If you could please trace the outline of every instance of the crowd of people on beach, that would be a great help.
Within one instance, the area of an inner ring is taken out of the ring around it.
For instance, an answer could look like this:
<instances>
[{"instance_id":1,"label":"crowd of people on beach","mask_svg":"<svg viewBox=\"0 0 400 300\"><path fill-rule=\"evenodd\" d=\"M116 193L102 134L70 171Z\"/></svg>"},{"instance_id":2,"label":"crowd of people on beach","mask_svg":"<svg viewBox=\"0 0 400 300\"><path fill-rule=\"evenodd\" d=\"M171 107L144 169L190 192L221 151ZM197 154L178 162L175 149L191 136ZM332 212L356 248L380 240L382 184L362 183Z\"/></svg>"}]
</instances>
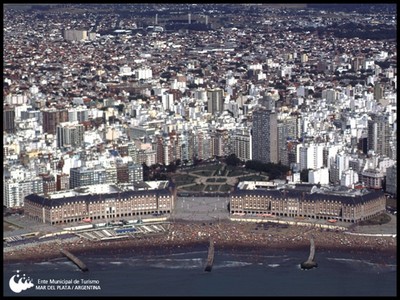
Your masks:
<instances>
[{"instance_id":1,"label":"crowd of people on beach","mask_svg":"<svg viewBox=\"0 0 400 300\"><path fill-rule=\"evenodd\" d=\"M213 239L216 249L233 249L243 247L251 248L296 249L302 248L306 250L309 248L311 235L314 238L316 249L346 249L354 251L379 251L396 254L396 237L390 236L373 236L349 235L344 232L305 226L286 226L270 223L262 225L252 223L234 222L225 221L216 223L202 222L187 222L183 221L171 223L168 231L162 234L144 236L114 241L99 241L95 242L76 237L64 240L60 239L33 244L26 244L8 248L3 254L4 261L45 260L61 256L60 249L64 248L74 253L89 253L104 250L108 250L115 254L128 249L133 252L146 254L158 250L174 252L179 249L193 245L208 245L209 239Z\"/></svg>"}]
</instances>

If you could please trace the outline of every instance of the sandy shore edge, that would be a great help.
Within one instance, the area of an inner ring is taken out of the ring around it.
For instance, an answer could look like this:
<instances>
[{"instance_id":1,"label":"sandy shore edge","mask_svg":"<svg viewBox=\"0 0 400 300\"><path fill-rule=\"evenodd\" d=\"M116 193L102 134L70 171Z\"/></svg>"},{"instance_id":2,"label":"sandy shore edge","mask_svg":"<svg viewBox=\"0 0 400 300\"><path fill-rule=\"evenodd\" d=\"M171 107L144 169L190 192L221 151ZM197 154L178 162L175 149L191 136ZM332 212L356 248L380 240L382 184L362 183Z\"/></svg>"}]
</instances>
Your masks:
<instances>
[{"instance_id":1,"label":"sandy shore edge","mask_svg":"<svg viewBox=\"0 0 400 300\"><path fill-rule=\"evenodd\" d=\"M64 248L77 255L89 255L94 254L116 256L129 253L133 255L143 255L175 253L184 251L188 252L194 250L207 249L210 235L215 243L215 250L238 251L259 251L270 249L279 251L292 250L304 250L306 258L310 245L310 236L314 237L317 251L369 252L396 257L397 251L397 238L388 237L355 236L339 232L299 226L290 226L286 228L271 225L266 228L256 228L256 224L238 223L207 224L200 222L177 222L171 223L169 232L158 235L114 241L99 241L95 242L77 238L66 240L60 240L44 244L20 247L3 252L3 263L7 264L19 262L39 262L61 257L60 249Z\"/></svg>"}]
</instances>

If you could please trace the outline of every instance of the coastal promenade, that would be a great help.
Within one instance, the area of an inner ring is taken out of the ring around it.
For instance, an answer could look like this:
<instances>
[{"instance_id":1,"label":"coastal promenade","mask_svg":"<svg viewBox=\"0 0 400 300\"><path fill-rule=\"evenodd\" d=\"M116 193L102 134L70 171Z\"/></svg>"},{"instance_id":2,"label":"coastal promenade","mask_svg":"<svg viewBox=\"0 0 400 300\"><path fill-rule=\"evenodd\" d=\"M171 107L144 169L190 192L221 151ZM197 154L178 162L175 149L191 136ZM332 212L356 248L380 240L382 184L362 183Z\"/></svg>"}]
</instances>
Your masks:
<instances>
[{"instance_id":1,"label":"coastal promenade","mask_svg":"<svg viewBox=\"0 0 400 300\"><path fill-rule=\"evenodd\" d=\"M25 260L46 260L51 258L60 257L59 249L63 248L77 254L82 252L89 253L105 251L116 254L122 251L129 251L141 253L149 253L153 251L163 251L174 252L187 247L198 246L207 247L210 238L214 239L216 250L224 248L233 250L243 247L247 249L269 248L282 250L301 248L308 252L310 237L314 236L315 244L317 251L321 249L330 250L340 249L348 251L370 251L387 252L395 255L397 247L397 217L392 214L390 222L382 225L362 226L341 222L336 223L332 226L323 220L314 220L308 219L298 220L291 218L280 217L269 220L268 218L244 216L230 216L228 210L229 197L177 197L174 212L159 217L143 216L143 220L147 218L167 220L169 230L161 234L155 235L143 235L115 241L91 241L73 233L68 235L42 239L36 243L4 244L3 258L5 262ZM42 224L19 215L4 217L8 230L4 231L4 237L8 238L33 232L42 236L64 231L66 227L76 226L82 224L55 225Z\"/></svg>"},{"instance_id":2,"label":"coastal promenade","mask_svg":"<svg viewBox=\"0 0 400 300\"><path fill-rule=\"evenodd\" d=\"M209 242L210 237L214 240L216 249L229 249L233 250L243 248L251 250L270 248L282 251L293 249L303 249L306 253L309 248L309 242L310 236L314 236L316 251L323 250L368 251L379 253L386 253L395 256L397 251L397 238L392 236L371 236L349 235L342 231L319 228L314 226L291 226L275 223L234 222L227 219L213 220L203 220L197 221L180 219L176 219L169 225L169 231L161 235L136 238L114 241L101 241L95 242L77 237L71 237L67 240L58 239L37 244L30 244L12 247L7 247L3 254L4 263L24 260L35 261L41 261L53 258L60 257L60 247L77 254L84 253L88 254L106 251L112 255L116 255L125 251L133 253L149 254L154 251L171 252L181 251L186 248L202 246L206 248ZM391 222L383 225L371 226L368 230L370 234L383 232L383 228L389 233L396 233L395 218L393 215Z\"/></svg>"}]
</instances>

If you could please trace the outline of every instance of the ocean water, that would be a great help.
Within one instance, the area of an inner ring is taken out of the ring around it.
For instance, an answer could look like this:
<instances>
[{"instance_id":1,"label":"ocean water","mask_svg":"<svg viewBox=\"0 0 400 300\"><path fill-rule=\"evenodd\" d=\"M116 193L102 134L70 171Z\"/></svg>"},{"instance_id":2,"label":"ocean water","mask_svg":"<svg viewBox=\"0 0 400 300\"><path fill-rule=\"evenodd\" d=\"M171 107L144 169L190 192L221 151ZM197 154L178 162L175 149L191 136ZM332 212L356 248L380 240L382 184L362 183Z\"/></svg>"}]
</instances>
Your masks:
<instances>
[{"instance_id":1,"label":"ocean water","mask_svg":"<svg viewBox=\"0 0 400 300\"><path fill-rule=\"evenodd\" d=\"M209 272L203 272L207 254L206 250L183 252L172 254L157 254L134 256L129 252L116 255L99 254L95 255L78 255L89 268L89 272L83 272L65 258L59 258L43 262L30 262L8 264L4 265L4 282L3 295L8 296L397 296L397 270L396 257L365 253L361 254L341 252L317 252L316 259L319 267L309 270L302 270L299 264L309 256L305 251L287 250L283 252L268 250L260 252L232 251L220 251L216 249L213 270ZM10 278L17 273L21 276L29 277L33 286L16 293L10 289Z\"/></svg>"}]
</instances>

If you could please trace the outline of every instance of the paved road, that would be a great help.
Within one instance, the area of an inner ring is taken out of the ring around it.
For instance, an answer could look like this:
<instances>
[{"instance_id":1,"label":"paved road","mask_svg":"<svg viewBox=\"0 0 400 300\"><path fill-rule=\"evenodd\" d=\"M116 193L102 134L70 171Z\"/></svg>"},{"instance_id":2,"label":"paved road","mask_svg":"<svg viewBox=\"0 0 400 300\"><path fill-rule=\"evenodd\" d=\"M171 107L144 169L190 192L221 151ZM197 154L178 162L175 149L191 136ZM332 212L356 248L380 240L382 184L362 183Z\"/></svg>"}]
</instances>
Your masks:
<instances>
[{"instance_id":1,"label":"paved road","mask_svg":"<svg viewBox=\"0 0 400 300\"><path fill-rule=\"evenodd\" d=\"M358 226L354 227L351 231L357 233L378 234L397 234L397 216L395 215L390 214L391 219L389 223L384 224L380 225L370 225Z\"/></svg>"},{"instance_id":2,"label":"paved road","mask_svg":"<svg viewBox=\"0 0 400 300\"><path fill-rule=\"evenodd\" d=\"M217 221L220 219L226 219L230 216L227 207L229 201L229 197L177 197L175 204L175 209L171 215L172 220L177 219L192 220Z\"/></svg>"},{"instance_id":3,"label":"paved road","mask_svg":"<svg viewBox=\"0 0 400 300\"><path fill-rule=\"evenodd\" d=\"M48 224L44 224L25 217L24 215L17 215L13 216L4 217L3 220L12 224L15 224L22 228L14 227L18 228L10 231L3 231L3 236L5 237L14 236L27 233L40 231L41 232L48 233L60 231L64 227L67 225L59 226L52 226Z\"/></svg>"}]
</instances>

